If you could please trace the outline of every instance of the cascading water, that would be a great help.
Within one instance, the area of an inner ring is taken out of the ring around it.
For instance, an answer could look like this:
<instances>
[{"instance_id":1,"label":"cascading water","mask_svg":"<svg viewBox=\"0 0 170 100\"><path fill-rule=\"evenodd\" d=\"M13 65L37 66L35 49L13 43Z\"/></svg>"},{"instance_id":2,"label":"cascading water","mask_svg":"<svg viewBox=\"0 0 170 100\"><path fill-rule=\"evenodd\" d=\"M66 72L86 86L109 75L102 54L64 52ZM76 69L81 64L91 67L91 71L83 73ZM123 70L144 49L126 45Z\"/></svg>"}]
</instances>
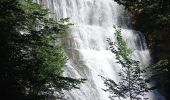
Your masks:
<instances>
[{"instance_id":1,"label":"cascading water","mask_svg":"<svg viewBox=\"0 0 170 100\"><path fill-rule=\"evenodd\" d=\"M114 42L115 41L114 36L114 29L112 28L113 24L115 25L119 25L125 22L125 19L119 20L121 15L123 11L121 7L114 2L114 0L37 0L40 1L51 10L52 14L50 16L58 20L62 18L70 18L70 22L74 24L69 31L70 33L68 37L65 41L67 42L68 48L65 48L69 58L69 60L65 69L64 75L67 76L77 78L85 78L87 79L86 83L82 84L79 89L70 91L65 93L67 100L109 100L109 94L103 91L104 87L103 81L99 75L118 81L119 79L117 75L121 66L121 65L117 64L114 54L109 50L108 51L109 46L106 40L109 38ZM133 58L139 60L143 64L149 64L150 60L150 56L145 43L144 38L139 32L128 29L129 28L123 29L122 27L122 35L127 41L128 46L134 50ZM159 97L155 98L151 94L149 100L164 100ZM126 27L126 24L121 25Z\"/></svg>"}]
</instances>

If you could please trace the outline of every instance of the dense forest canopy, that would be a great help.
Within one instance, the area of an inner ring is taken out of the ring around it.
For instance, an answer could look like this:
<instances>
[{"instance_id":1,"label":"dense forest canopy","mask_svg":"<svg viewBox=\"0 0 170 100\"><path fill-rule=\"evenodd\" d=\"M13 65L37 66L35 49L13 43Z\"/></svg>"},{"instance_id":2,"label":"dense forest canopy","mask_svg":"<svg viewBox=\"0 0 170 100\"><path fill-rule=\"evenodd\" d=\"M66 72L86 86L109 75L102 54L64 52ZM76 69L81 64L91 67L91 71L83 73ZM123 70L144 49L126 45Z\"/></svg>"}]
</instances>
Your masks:
<instances>
[{"instance_id":1,"label":"dense forest canopy","mask_svg":"<svg viewBox=\"0 0 170 100\"><path fill-rule=\"evenodd\" d=\"M69 90L73 88L78 88L77 85L82 82L82 80L78 80L67 77L62 77L63 68L67 60L63 50L61 44L57 43L56 39L58 35L62 36L63 34L67 34L67 30L70 24L67 19L62 19L58 22L46 16L50 12L46 8L39 4L34 3L30 0L0 0L0 46L0 83L1 81L0 88L1 88L0 93L0 98L6 100L35 100L49 98L53 98L54 91L58 93L56 97L60 99L62 90Z\"/></svg>"},{"instance_id":2,"label":"dense forest canopy","mask_svg":"<svg viewBox=\"0 0 170 100\"><path fill-rule=\"evenodd\" d=\"M85 81L82 79L75 79L67 77L62 76L64 66L67 60L67 58L63 50L62 44L58 43L56 40L57 36L64 37L67 33L68 29L71 24L68 18L57 21L51 18L46 17L50 12L46 8L39 4L31 2L33 0L0 0L0 83L0 98L6 100L36 100L49 98L51 99L62 98L62 90L69 90L74 88L78 88L78 84L79 84ZM132 23L134 28L141 31L145 34L151 52L154 59L153 63L154 63L162 59L168 59L170 62L170 54L169 56L170 48L170 1L168 0L114 0L119 4L124 6L132 17ZM156 69L160 71L154 79L155 80L159 90L163 90L165 92L160 92L168 99L166 100L170 99L169 95L170 83L169 77L170 73L169 69L170 69L169 65L165 65L164 68ZM165 67L169 71L162 71ZM58 94L54 97L54 91Z\"/></svg>"}]
</instances>

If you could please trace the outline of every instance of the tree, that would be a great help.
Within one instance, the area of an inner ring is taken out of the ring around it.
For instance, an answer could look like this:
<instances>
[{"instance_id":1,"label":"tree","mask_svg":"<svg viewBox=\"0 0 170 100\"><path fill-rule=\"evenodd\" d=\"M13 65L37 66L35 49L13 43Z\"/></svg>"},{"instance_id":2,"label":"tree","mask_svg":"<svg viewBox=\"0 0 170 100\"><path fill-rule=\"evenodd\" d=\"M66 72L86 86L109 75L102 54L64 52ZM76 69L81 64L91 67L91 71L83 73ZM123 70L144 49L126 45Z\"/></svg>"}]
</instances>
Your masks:
<instances>
[{"instance_id":1,"label":"tree","mask_svg":"<svg viewBox=\"0 0 170 100\"><path fill-rule=\"evenodd\" d=\"M169 19L170 19L169 15L170 1L168 0L115 0L118 4L122 5L129 11L132 16L133 24L140 30L144 31L145 33L148 32L152 32L154 30L159 30L165 27L169 27L170 24ZM148 23L145 23L146 22Z\"/></svg>"},{"instance_id":2,"label":"tree","mask_svg":"<svg viewBox=\"0 0 170 100\"><path fill-rule=\"evenodd\" d=\"M168 59L169 62L170 60L169 52L170 46L170 34L169 36L170 31L169 26L170 28L170 0L113 0L120 4L124 6L126 10L128 10L129 13L132 17L132 21L133 27L137 30L141 31L145 35L149 49L150 49L152 58L153 58L153 63L155 63L162 59ZM170 69L169 64L166 65L168 71L162 73L158 79L158 76L156 80L156 84L160 84L160 79L165 81L161 81L162 87L159 89L165 91L164 94L165 97L169 100L170 98L169 93L170 95L170 80L168 76L170 75Z\"/></svg>"},{"instance_id":3,"label":"tree","mask_svg":"<svg viewBox=\"0 0 170 100\"><path fill-rule=\"evenodd\" d=\"M104 84L106 85L107 89L104 90L107 92L109 92L114 95L111 95L110 98L113 99L116 97L117 97L120 99L124 98L128 98L131 100L141 100L142 98L145 99L143 100L148 99L144 97L146 93L151 91L155 88L153 87L149 87L148 84L149 80L151 80L151 76L153 80L153 78L156 74L152 74L145 76L146 74L154 68L155 68L155 72L156 73L158 74L158 71L157 72L156 69L158 70L158 66L162 69L161 66L167 65L166 64L166 62L162 61L156 65L153 65L152 68L146 67L140 64L140 62L133 59L131 57L132 50L128 48L126 43L123 39L121 35L121 29L116 29L116 27L115 26L116 33L115 31L115 35L117 42L115 43L113 43L109 38L108 41L109 42L111 51L116 55L117 63L121 64L123 66L118 74L119 78L120 76L120 81L118 82L116 82L113 80L102 77L104 80Z\"/></svg>"},{"instance_id":4,"label":"tree","mask_svg":"<svg viewBox=\"0 0 170 100\"><path fill-rule=\"evenodd\" d=\"M69 90L73 88L78 88L77 85L83 82L83 79L75 79L67 77L62 77L63 68L66 62L66 57L63 51L61 44L56 41L57 36L62 36L62 34L67 34L67 30L71 24L68 22L68 18L66 19L62 19L57 22L51 18L47 18L46 15L49 14L48 10L42 6L36 3L31 2L31 0L0 0L0 9L1 13L0 20L0 39L1 43L0 52L1 57L0 61L0 79L1 83L0 98L7 100L30 100L37 99L54 98L54 92L57 92L57 97L60 98L62 90Z\"/></svg>"}]
</instances>

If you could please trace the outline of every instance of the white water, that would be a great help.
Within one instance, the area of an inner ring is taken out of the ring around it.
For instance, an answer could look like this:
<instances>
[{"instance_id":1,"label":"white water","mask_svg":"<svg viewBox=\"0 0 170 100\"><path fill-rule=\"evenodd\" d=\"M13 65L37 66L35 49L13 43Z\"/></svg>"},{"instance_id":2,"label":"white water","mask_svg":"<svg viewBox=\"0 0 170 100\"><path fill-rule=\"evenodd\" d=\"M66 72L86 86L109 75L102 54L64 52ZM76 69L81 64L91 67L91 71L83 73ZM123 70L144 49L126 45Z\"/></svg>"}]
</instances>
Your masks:
<instances>
[{"instance_id":1,"label":"white water","mask_svg":"<svg viewBox=\"0 0 170 100\"><path fill-rule=\"evenodd\" d=\"M81 85L79 90L73 90L65 93L67 100L111 100L107 97L110 95L101 89L105 88L103 81L98 75L104 76L104 77L113 79L114 81L118 81L119 79L117 75L121 66L117 64L114 54L109 50L108 51L109 46L106 40L109 38L114 42L114 29L112 28L113 24L116 25L120 25L120 23L126 22L125 19L119 20L123 13L122 7L118 5L112 0L42 0L45 5L51 10L53 14L49 15L57 19L69 17L71 22L76 25L71 27L69 37L64 41L67 43L68 47L66 51L69 57L69 60L65 69L64 75L76 78L85 78L87 79L86 83ZM144 38L139 32L128 29L122 29L123 38L127 40L128 46L134 50L133 57L134 59L138 60L143 64L149 64L150 60L150 56L145 43ZM150 94L150 100L162 100L158 97L154 98L153 94ZM121 24L122 26L126 26L126 24Z\"/></svg>"}]
</instances>

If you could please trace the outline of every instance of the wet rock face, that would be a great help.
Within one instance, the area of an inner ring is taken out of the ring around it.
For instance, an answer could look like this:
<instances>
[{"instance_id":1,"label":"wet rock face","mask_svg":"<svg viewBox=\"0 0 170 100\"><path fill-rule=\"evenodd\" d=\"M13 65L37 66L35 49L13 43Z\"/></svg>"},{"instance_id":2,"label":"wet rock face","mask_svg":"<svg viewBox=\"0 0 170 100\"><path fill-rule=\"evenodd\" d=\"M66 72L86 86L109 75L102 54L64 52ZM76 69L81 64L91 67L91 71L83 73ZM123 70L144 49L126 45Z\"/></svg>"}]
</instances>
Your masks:
<instances>
[{"instance_id":1,"label":"wet rock face","mask_svg":"<svg viewBox=\"0 0 170 100\"><path fill-rule=\"evenodd\" d=\"M134 29L142 32L145 36L147 43L147 45L150 50L150 51L152 58L153 63L155 63L159 61L160 60L166 59L170 62L170 29L170 24L168 24L168 22L165 24L162 23L164 22L156 23L157 19L158 18L151 15L153 14L149 13L137 13L130 12L131 20L131 24ZM170 100L170 83L169 79L170 81L169 75L170 77L170 63L167 66L168 72L166 73L165 74L162 79L166 81L168 81L159 89L162 90L165 92L162 92L164 96L165 96L167 100ZM156 16L158 15L156 13L152 13Z\"/></svg>"},{"instance_id":2,"label":"wet rock face","mask_svg":"<svg viewBox=\"0 0 170 100\"><path fill-rule=\"evenodd\" d=\"M148 47L150 50L153 61L155 63L160 60L165 59L166 59L170 62L170 29L169 29L166 27L161 28L157 29L159 28L152 29L152 31L149 31L145 29L141 26L139 25L135 26L135 24L138 24L136 23L134 24L134 28L135 27L143 33L144 33L146 38ZM170 100L170 95L169 97L170 91L170 82L167 82L161 89L166 92L162 94L165 95L166 99L169 100ZM168 66L167 64L168 70L168 71L165 76L165 80L170 80L169 78L170 74L170 64ZM147 23L146 21L145 23Z\"/></svg>"},{"instance_id":3,"label":"wet rock face","mask_svg":"<svg viewBox=\"0 0 170 100\"><path fill-rule=\"evenodd\" d=\"M156 33L156 32L154 33L149 33L149 35L146 35L147 40L148 44L149 47L152 53L152 56L156 62L157 61L163 59L170 59L170 54L169 56L170 48L170 36L169 38L168 33L163 33L165 32L160 33Z\"/></svg>"},{"instance_id":4,"label":"wet rock face","mask_svg":"<svg viewBox=\"0 0 170 100\"><path fill-rule=\"evenodd\" d=\"M162 59L166 59L170 62L170 31L166 30L160 30L158 33L158 31L154 33L149 33L151 34L147 36L147 38L150 50L153 52L151 53L154 61L156 62ZM167 81L169 80L170 80L169 78L170 74L170 64L168 66L167 64L168 70L168 71L165 76L166 77L164 77L167 82L161 89L165 91L165 93L164 94L167 100L170 100L170 82Z\"/></svg>"}]
</instances>

